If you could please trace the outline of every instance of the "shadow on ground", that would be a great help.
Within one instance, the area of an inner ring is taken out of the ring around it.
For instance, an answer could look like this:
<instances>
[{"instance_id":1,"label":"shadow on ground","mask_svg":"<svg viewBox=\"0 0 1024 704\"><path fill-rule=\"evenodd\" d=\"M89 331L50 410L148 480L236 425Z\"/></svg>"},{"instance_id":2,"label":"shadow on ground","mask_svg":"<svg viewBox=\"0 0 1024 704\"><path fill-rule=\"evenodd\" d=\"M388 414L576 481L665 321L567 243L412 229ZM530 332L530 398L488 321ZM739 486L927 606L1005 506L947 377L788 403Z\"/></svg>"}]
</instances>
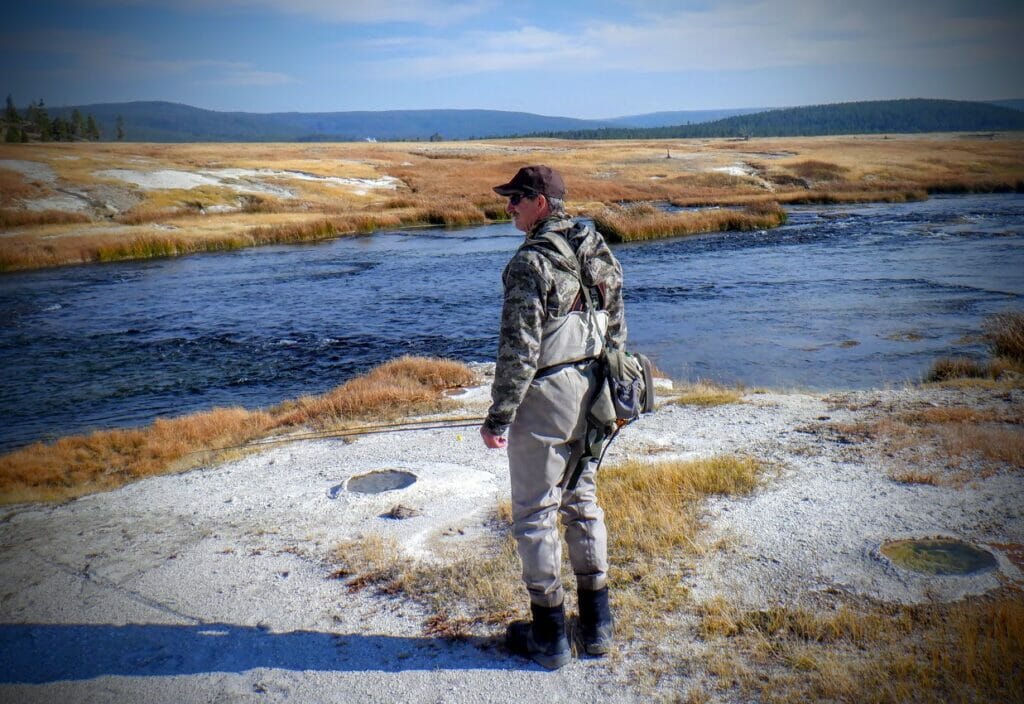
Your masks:
<instances>
[{"instance_id":1,"label":"shadow on ground","mask_svg":"<svg viewBox=\"0 0 1024 704\"><path fill-rule=\"evenodd\" d=\"M237 673L256 668L328 671L370 671L393 672L416 670L461 669L518 669L533 666L488 647L490 642L482 640L457 643L441 638L329 633L305 631L274 633L263 628L222 624L191 626L144 624L124 625L0 624L0 684L43 683L67 680L80 680L109 675L163 676L221 672Z\"/></svg>"}]
</instances>

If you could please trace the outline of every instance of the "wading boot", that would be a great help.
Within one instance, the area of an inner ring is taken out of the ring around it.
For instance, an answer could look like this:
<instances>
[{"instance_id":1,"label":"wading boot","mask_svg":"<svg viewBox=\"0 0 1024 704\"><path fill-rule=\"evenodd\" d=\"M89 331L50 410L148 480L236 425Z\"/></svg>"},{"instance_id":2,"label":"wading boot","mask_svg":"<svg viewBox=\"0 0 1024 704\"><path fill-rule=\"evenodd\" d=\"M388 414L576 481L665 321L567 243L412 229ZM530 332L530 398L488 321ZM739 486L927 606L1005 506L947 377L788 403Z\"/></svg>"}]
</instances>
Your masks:
<instances>
[{"instance_id":1,"label":"wading boot","mask_svg":"<svg viewBox=\"0 0 1024 704\"><path fill-rule=\"evenodd\" d=\"M595 591L583 589L578 590L580 633L584 649L588 654L598 656L606 654L611 650L613 639L614 623L610 608L607 587Z\"/></svg>"},{"instance_id":2,"label":"wading boot","mask_svg":"<svg viewBox=\"0 0 1024 704\"><path fill-rule=\"evenodd\" d=\"M528 657L549 670L557 669L567 664L572 657L565 629L564 605L553 607L545 607L531 604L533 622L517 621L509 625L506 634L507 647L512 653Z\"/></svg>"}]
</instances>

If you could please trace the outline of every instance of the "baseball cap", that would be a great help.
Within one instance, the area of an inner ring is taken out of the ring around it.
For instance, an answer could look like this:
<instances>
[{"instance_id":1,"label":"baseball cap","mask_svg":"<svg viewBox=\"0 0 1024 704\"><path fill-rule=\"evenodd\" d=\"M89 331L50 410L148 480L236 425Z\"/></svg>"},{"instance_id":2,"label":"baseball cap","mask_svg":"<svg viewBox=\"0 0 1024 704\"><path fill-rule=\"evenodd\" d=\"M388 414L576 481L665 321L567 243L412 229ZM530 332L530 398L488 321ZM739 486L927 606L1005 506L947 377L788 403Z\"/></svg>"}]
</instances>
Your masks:
<instances>
[{"instance_id":1,"label":"baseball cap","mask_svg":"<svg viewBox=\"0 0 1024 704\"><path fill-rule=\"evenodd\" d=\"M507 197L518 193L529 194L542 194L549 197L561 199L565 194L565 186L562 178L558 172L548 166L540 165L522 167L508 183L493 187L493 190L500 195Z\"/></svg>"}]
</instances>

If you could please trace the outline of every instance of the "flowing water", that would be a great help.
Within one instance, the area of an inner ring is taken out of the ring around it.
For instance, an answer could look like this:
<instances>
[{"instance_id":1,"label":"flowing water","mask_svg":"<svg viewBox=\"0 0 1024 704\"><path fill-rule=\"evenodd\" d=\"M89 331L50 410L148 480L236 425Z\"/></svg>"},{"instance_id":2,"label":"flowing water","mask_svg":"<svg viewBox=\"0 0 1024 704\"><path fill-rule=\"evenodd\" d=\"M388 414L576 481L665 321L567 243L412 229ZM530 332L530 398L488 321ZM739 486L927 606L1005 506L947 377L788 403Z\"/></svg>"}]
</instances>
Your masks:
<instances>
[{"instance_id":1,"label":"flowing water","mask_svg":"<svg viewBox=\"0 0 1024 704\"><path fill-rule=\"evenodd\" d=\"M131 425L220 405L267 406L288 398L325 391L381 361L405 354L446 356L474 362L494 359L501 292L500 271L522 236L508 224L450 230L431 229L342 238L325 243L262 248L150 261L73 267L0 276L0 449L96 428ZM707 378L750 385L810 388L863 388L920 378L938 355L984 353L975 335L985 314L1019 306L1024 290L1024 195L938 197L921 203L791 208L789 225L770 231L708 235L616 246L626 274L630 347L648 353L660 368L679 379Z\"/></svg>"}]
</instances>

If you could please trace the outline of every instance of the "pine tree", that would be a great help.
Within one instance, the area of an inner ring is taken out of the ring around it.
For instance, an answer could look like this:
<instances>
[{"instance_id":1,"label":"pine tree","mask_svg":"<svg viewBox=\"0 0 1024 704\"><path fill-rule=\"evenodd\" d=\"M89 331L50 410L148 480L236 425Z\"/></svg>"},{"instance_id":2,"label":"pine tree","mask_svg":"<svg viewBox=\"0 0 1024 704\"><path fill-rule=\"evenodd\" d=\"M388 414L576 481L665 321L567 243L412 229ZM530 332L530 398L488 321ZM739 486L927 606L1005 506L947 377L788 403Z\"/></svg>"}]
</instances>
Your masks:
<instances>
[{"instance_id":1,"label":"pine tree","mask_svg":"<svg viewBox=\"0 0 1024 704\"><path fill-rule=\"evenodd\" d=\"M5 117L9 124L15 125L19 123L21 119L11 96L9 93L6 99Z\"/></svg>"},{"instance_id":2,"label":"pine tree","mask_svg":"<svg viewBox=\"0 0 1024 704\"><path fill-rule=\"evenodd\" d=\"M73 139L81 138L85 137L86 126L85 125L85 121L79 110L75 108L72 113L70 123L70 131Z\"/></svg>"},{"instance_id":3,"label":"pine tree","mask_svg":"<svg viewBox=\"0 0 1024 704\"><path fill-rule=\"evenodd\" d=\"M22 132L16 125L10 124L7 128L5 136L5 141L9 143L22 142Z\"/></svg>"},{"instance_id":4,"label":"pine tree","mask_svg":"<svg viewBox=\"0 0 1024 704\"><path fill-rule=\"evenodd\" d=\"M52 120L50 127L50 132L54 141L62 142L69 141L73 141L72 130L72 126L70 122L62 117L58 116Z\"/></svg>"},{"instance_id":5,"label":"pine tree","mask_svg":"<svg viewBox=\"0 0 1024 704\"><path fill-rule=\"evenodd\" d=\"M35 112L34 127L38 130L40 137L40 141L46 142L51 141L52 135L52 131L51 122L42 99L40 99L36 106Z\"/></svg>"},{"instance_id":6,"label":"pine tree","mask_svg":"<svg viewBox=\"0 0 1024 704\"><path fill-rule=\"evenodd\" d=\"M123 141L125 136L124 121L122 116L118 115L116 119L116 137L117 141Z\"/></svg>"},{"instance_id":7,"label":"pine tree","mask_svg":"<svg viewBox=\"0 0 1024 704\"><path fill-rule=\"evenodd\" d=\"M85 133L86 138L91 141L99 141L101 138L101 132L92 114L89 114L87 118Z\"/></svg>"}]
</instances>

